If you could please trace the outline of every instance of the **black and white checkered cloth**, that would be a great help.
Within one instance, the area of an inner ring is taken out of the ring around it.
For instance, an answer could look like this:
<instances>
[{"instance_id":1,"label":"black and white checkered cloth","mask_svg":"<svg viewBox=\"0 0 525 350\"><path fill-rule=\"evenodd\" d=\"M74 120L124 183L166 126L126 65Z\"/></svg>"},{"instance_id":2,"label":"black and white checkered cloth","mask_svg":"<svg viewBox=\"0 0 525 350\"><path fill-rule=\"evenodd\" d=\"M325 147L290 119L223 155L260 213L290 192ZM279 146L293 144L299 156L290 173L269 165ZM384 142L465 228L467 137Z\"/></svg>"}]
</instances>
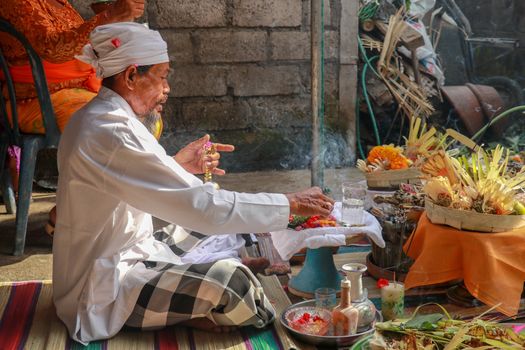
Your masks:
<instances>
[{"instance_id":1,"label":"black and white checkered cloth","mask_svg":"<svg viewBox=\"0 0 525 350\"><path fill-rule=\"evenodd\" d=\"M265 296L260 283L250 270L239 262L233 259L227 259L209 263L177 265L173 264L145 261L144 265L151 271L155 271L155 276L144 285L131 315L125 323L129 327L148 330L160 328L195 318L206 318L221 326L248 326L263 327L270 323L274 320L274 310L270 303ZM174 225L170 225L154 234L155 238L169 245L173 252L178 256L182 256L196 246L207 237L199 233L182 230L176 230Z\"/></svg>"}]
</instances>

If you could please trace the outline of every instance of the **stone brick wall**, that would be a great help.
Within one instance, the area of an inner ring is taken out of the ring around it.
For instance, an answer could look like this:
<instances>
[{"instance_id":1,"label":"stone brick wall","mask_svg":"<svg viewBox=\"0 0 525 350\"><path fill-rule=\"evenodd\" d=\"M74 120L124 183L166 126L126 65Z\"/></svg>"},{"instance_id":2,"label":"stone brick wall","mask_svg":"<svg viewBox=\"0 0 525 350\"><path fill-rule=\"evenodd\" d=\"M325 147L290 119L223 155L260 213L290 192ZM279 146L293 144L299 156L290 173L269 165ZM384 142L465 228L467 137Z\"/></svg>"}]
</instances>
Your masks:
<instances>
[{"instance_id":1,"label":"stone brick wall","mask_svg":"<svg viewBox=\"0 0 525 350\"><path fill-rule=\"evenodd\" d=\"M223 156L223 165L229 171L243 171L263 169L286 169L307 167L310 161L311 130L310 95L310 0L148 0L146 16L150 27L159 30L168 43L173 72L170 76L171 93L164 112L165 128L161 142L169 152L174 152L181 146L205 133L210 133L214 141L234 144L237 148L234 154ZM325 0L325 65L326 135L327 152L324 158L328 166L346 165L352 159L345 142L345 122L339 115L339 51L341 2L350 0ZM88 0L70 0L85 16L89 15Z\"/></svg>"}]
</instances>

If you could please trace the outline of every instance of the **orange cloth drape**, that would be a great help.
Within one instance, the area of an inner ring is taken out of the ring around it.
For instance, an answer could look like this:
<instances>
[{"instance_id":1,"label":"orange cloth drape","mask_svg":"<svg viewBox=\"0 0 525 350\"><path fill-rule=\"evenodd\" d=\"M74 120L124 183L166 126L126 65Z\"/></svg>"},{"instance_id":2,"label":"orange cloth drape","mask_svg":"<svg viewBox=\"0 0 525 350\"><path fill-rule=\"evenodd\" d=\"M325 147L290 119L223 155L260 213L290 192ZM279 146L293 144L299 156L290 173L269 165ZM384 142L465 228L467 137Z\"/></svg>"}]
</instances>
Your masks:
<instances>
[{"instance_id":1,"label":"orange cloth drape","mask_svg":"<svg viewBox=\"0 0 525 350\"><path fill-rule=\"evenodd\" d=\"M53 106L55 117L60 131L62 132L73 114L85 105L95 97L96 93L83 89L63 89L51 95L51 102ZM19 128L22 132L36 134L43 134L45 130L41 113L40 105L38 99L33 99L16 107L19 115ZM9 103L7 105L9 117L11 113L11 107Z\"/></svg>"},{"instance_id":2,"label":"orange cloth drape","mask_svg":"<svg viewBox=\"0 0 525 350\"><path fill-rule=\"evenodd\" d=\"M94 74L86 71L92 68L74 59L75 55L80 54L84 45L89 42L89 34L97 26L106 22L106 13L99 14L85 21L67 0L57 0L53 1L41 0L0 0L0 16L12 24L28 41L44 63L50 94L63 89L84 88L94 92L98 90L94 81ZM29 62L24 47L17 40L6 33L1 32L0 37L0 46L6 58L12 73L17 76L15 86L17 102L36 97L36 92L30 76ZM76 73L68 76L70 72ZM6 88L2 93L6 94ZM52 76L57 77L56 81Z\"/></svg>"},{"instance_id":3,"label":"orange cloth drape","mask_svg":"<svg viewBox=\"0 0 525 350\"><path fill-rule=\"evenodd\" d=\"M96 94L101 86L101 80L97 78L95 70L89 65L77 60L73 60L64 63L56 64L44 61L43 64L47 81L49 85L76 80L83 81L82 88L65 88L51 94L51 100L60 131L62 131L67 123L72 114L89 102ZM41 134L45 132L42 119L40 107L38 99L27 99L17 103L18 119L19 127L22 132ZM12 78L16 84L34 84L31 68L28 64L23 66L14 66L9 68ZM8 103L9 116L11 116L10 103ZM0 72L0 80L4 79Z\"/></svg>"},{"instance_id":4,"label":"orange cloth drape","mask_svg":"<svg viewBox=\"0 0 525 350\"><path fill-rule=\"evenodd\" d=\"M75 59L67 62L57 64L43 61L43 65L47 81L50 84L54 84L68 81L82 79L84 88L96 93L101 88L101 80L96 77L96 72L93 67ZM20 66L12 66L8 68L15 83L28 83L32 84L34 82L30 65L24 65ZM4 79L2 72L0 72L0 80Z\"/></svg>"},{"instance_id":5,"label":"orange cloth drape","mask_svg":"<svg viewBox=\"0 0 525 350\"><path fill-rule=\"evenodd\" d=\"M407 289L415 287L436 284L458 279L463 279L467 288L472 295L489 306L502 304L496 309L509 317L517 314L525 280L525 229L519 229L508 232L495 233L491 234L458 230L448 226L432 224L424 213L419 221L417 229L408 240L404 247L407 255L415 260L405 280L405 285Z\"/></svg>"}]
</instances>

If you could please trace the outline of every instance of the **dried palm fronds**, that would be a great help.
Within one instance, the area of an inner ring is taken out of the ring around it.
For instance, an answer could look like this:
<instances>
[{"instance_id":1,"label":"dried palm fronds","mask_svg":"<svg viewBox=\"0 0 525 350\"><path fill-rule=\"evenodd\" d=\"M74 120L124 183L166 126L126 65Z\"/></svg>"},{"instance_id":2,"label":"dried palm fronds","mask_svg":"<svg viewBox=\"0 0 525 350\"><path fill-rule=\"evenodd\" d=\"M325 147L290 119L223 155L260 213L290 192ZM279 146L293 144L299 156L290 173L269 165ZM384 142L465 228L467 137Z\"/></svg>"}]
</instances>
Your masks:
<instances>
[{"instance_id":1,"label":"dried palm fronds","mask_svg":"<svg viewBox=\"0 0 525 350\"><path fill-rule=\"evenodd\" d=\"M392 59L394 53L401 36L406 29L406 26L403 20L404 8L400 8L395 15L390 17L388 27L383 41L384 45L378 63L378 71L386 75L389 71L390 63Z\"/></svg>"},{"instance_id":2,"label":"dried palm fronds","mask_svg":"<svg viewBox=\"0 0 525 350\"><path fill-rule=\"evenodd\" d=\"M363 172L368 173L386 170L389 170L390 164L389 160L376 159L371 163L367 163L366 161L359 159L357 162L357 168L361 170Z\"/></svg>"},{"instance_id":3,"label":"dried palm fronds","mask_svg":"<svg viewBox=\"0 0 525 350\"><path fill-rule=\"evenodd\" d=\"M410 77L403 72L395 56L395 50L400 40L401 36L408 26L403 20L404 8L401 8L395 15L390 17L389 23L383 43L383 47L377 65L377 70L385 83L397 101L401 109L409 117L415 115L429 116L434 110L423 91Z\"/></svg>"},{"instance_id":4,"label":"dried palm fronds","mask_svg":"<svg viewBox=\"0 0 525 350\"><path fill-rule=\"evenodd\" d=\"M469 321L453 319L444 307L438 304L430 303L419 306L410 318L376 323L375 327L376 333L370 343L371 348L384 350L405 349L437 350L470 349L523 349L525 345L525 335L519 334L511 328L494 322L483 320L483 314ZM444 313L423 314L417 315L421 308L431 304L437 305Z\"/></svg>"},{"instance_id":5,"label":"dried palm fronds","mask_svg":"<svg viewBox=\"0 0 525 350\"><path fill-rule=\"evenodd\" d=\"M385 83L398 102L401 108L407 116L419 115L428 116L434 112L434 108L418 85L399 69L393 66L390 70L390 76L389 78L382 76ZM399 78L399 81L395 79L395 77Z\"/></svg>"},{"instance_id":6,"label":"dried palm fronds","mask_svg":"<svg viewBox=\"0 0 525 350\"><path fill-rule=\"evenodd\" d=\"M367 36L362 36L361 38L363 46L364 47L368 49L373 50L381 51L383 48L383 44L381 41L375 40Z\"/></svg>"},{"instance_id":7,"label":"dried palm fronds","mask_svg":"<svg viewBox=\"0 0 525 350\"><path fill-rule=\"evenodd\" d=\"M436 137L437 131L434 127L427 129L427 124L422 122L421 118L413 117L410 120L410 124L408 138L405 138L405 155L410 159L414 161L420 156L427 157L430 155L431 150L435 150L440 140Z\"/></svg>"},{"instance_id":8,"label":"dried palm fronds","mask_svg":"<svg viewBox=\"0 0 525 350\"><path fill-rule=\"evenodd\" d=\"M453 166L454 158L450 157L444 150L439 150L426 158L420 168L421 172L428 177L434 177L438 176L447 177L451 184L455 184L459 183L458 168Z\"/></svg>"},{"instance_id":9,"label":"dried palm fronds","mask_svg":"<svg viewBox=\"0 0 525 350\"><path fill-rule=\"evenodd\" d=\"M525 168L515 174L510 175L507 168L509 157L509 151L498 145L494 150L487 152L481 149L469 159L464 157L454 164L464 186L470 190L470 195L474 202L473 209L479 212L505 215L510 214L516 211L516 204L519 203L516 198L517 193L525 184Z\"/></svg>"},{"instance_id":10,"label":"dried palm fronds","mask_svg":"<svg viewBox=\"0 0 525 350\"><path fill-rule=\"evenodd\" d=\"M507 167L509 156L509 152L499 145L493 150L488 152L480 148L478 152L474 154L469 158L463 157L458 160L449 156L443 151L438 152L428 159L421 169L424 174L438 176L429 179L423 190L434 203L443 206L466 210L474 210L480 213L503 215L516 214L523 214L525 209L517 198L517 194L525 185L525 168L514 174L509 173Z\"/></svg>"},{"instance_id":11,"label":"dried palm fronds","mask_svg":"<svg viewBox=\"0 0 525 350\"><path fill-rule=\"evenodd\" d=\"M445 165L437 167L437 164L444 163L429 159L428 164L424 161L443 148L446 136L440 136L434 127L428 128L426 123L422 123L422 118L411 118L408 137L406 138L404 147L397 147L392 144L379 146L374 147L370 152L366 162L362 160L357 161L357 167L364 172L372 172L384 170L392 170L405 169L411 166L420 167L422 164L426 166L428 174L434 176L440 175L445 176L448 170L452 169L451 165L447 163L446 172L442 172ZM451 175L452 183L458 182Z\"/></svg>"}]
</instances>

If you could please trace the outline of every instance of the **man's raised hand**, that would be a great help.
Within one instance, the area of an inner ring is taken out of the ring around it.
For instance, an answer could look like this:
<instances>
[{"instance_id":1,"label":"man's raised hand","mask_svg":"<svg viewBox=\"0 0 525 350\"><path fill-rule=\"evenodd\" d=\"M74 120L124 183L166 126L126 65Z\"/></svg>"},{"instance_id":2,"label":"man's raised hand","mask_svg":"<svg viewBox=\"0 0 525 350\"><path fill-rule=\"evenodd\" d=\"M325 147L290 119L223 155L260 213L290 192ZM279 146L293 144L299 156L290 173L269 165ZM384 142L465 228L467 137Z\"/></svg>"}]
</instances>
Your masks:
<instances>
[{"instance_id":1,"label":"man's raised hand","mask_svg":"<svg viewBox=\"0 0 525 350\"><path fill-rule=\"evenodd\" d=\"M143 15L145 7L145 0L117 0L111 5L107 11L107 23L111 23L133 21Z\"/></svg>"},{"instance_id":2,"label":"man's raised hand","mask_svg":"<svg viewBox=\"0 0 525 350\"><path fill-rule=\"evenodd\" d=\"M227 144L215 143L214 144L216 151L214 154L206 155L203 148L210 139L210 135L206 135L201 138L189 144L179 151L173 158L187 171L193 174L200 174L204 173L207 167L214 175L225 175L225 170L217 168L219 167L220 152L230 152L234 151L235 146Z\"/></svg>"},{"instance_id":3,"label":"man's raised hand","mask_svg":"<svg viewBox=\"0 0 525 350\"><path fill-rule=\"evenodd\" d=\"M318 215L326 217L333 211L334 200L324 195L319 187L313 187L306 190L294 193L286 194L284 195L288 198L290 205L290 214L305 216Z\"/></svg>"}]
</instances>

